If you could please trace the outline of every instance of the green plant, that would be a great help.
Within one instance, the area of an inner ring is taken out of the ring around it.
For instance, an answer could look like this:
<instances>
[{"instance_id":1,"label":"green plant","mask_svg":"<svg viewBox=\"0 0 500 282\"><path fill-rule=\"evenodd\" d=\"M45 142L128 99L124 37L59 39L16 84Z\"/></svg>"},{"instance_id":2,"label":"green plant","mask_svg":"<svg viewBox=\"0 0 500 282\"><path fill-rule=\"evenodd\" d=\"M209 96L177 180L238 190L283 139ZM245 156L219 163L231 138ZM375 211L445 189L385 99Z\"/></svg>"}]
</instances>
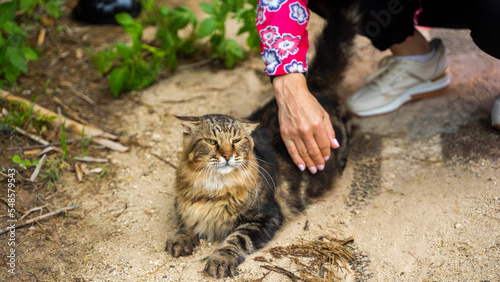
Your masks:
<instances>
[{"instance_id":1,"label":"green plant","mask_svg":"<svg viewBox=\"0 0 500 282\"><path fill-rule=\"evenodd\" d=\"M9 84L14 84L21 72L27 73L28 66L27 62L31 60L37 60L39 56L39 52L35 49L27 45L26 42L28 35L14 20L17 11L18 1L11 1L0 4L0 84L0 88L5 87L2 79L6 79ZM25 1L19 0L20 2L21 9L25 9L23 7Z\"/></svg>"},{"instance_id":2,"label":"green plant","mask_svg":"<svg viewBox=\"0 0 500 282\"><path fill-rule=\"evenodd\" d=\"M234 40L226 38L226 22L228 17L235 18L244 24L239 30L238 34L248 33L247 44L251 49L257 48L260 41L255 26L255 13L257 1L252 0L228 0L224 1L216 0L212 0L212 4L204 3L199 3L202 10L210 16L201 23L198 32L199 39L210 35L210 41L212 48L212 57L223 59L227 68L232 68L237 61L241 60L245 57L245 53L242 47Z\"/></svg>"},{"instance_id":3,"label":"green plant","mask_svg":"<svg viewBox=\"0 0 500 282\"><path fill-rule=\"evenodd\" d=\"M66 142L65 126L65 122L67 121L63 121L63 122L61 125L61 138L60 143L61 141L61 148L63 152L63 161L66 161L68 158L69 154Z\"/></svg>"},{"instance_id":4,"label":"green plant","mask_svg":"<svg viewBox=\"0 0 500 282\"><path fill-rule=\"evenodd\" d=\"M40 177L42 181L45 181L47 188L50 189L53 183L59 183L61 178L61 172L63 171L66 164L65 162L59 159L55 159L57 160L47 160L44 164L44 170L40 173Z\"/></svg>"},{"instance_id":5,"label":"green plant","mask_svg":"<svg viewBox=\"0 0 500 282\"><path fill-rule=\"evenodd\" d=\"M20 103L14 108L12 104L9 104L9 114L0 119L0 123L22 128L30 127L35 129L38 132L43 132L47 130L51 123L56 117L52 116L37 114L34 118L33 115L34 103L29 107L24 103Z\"/></svg>"},{"instance_id":6,"label":"green plant","mask_svg":"<svg viewBox=\"0 0 500 282\"><path fill-rule=\"evenodd\" d=\"M195 52L195 47L196 36L195 32L198 21L196 15L188 8L180 5L179 7L172 9L165 7L161 7L159 10L157 24L158 22L158 29L156 35L156 37L161 43L160 49L165 52L164 64L172 71L177 67L177 58L179 53L187 54L191 54ZM179 37L179 31L187 27L190 26L192 31L189 35L183 38Z\"/></svg>"},{"instance_id":7,"label":"green plant","mask_svg":"<svg viewBox=\"0 0 500 282\"><path fill-rule=\"evenodd\" d=\"M8 114L1 119L2 123L11 125L17 127L23 128L27 120L31 119L33 111L34 105L33 103L32 106L28 108L26 104L22 103L18 105L17 109L14 108L12 104L9 104L9 114Z\"/></svg>"},{"instance_id":8,"label":"green plant","mask_svg":"<svg viewBox=\"0 0 500 282\"><path fill-rule=\"evenodd\" d=\"M98 71L104 74L110 72L108 80L111 92L117 97L122 90L133 90L143 88L153 83L154 79L160 73L162 61L166 53L158 48L141 43L143 28L139 22L126 13L120 13L115 16L117 21L131 37L131 44L120 43L116 43L114 47L92 55ZM143 55L143 52L148 52L148 55Z\"/></svg>"},{"instance_id":9,"label":"green plant","mask_svg":"<svg viewBox=\"0 0 500 282\"><path fill-rule=\"evenodd\" d=\"M87 139L85 136L85 127L83 127L81 134L80 143L82 154L82 156L88 156L88 154L89 144L92 136L90 135Z\"/></svg>"},{"instance_id":10,"label":"green plant","mask_svg":"<svg viewBox=\"0 0 500 282\"><path fill-rule=\"evenodd\" d=\"M47 15L57 20L62 14L62 4L60 0L17 0L19 3L19 11L25 11L31 16L36 15L34 10L37 6L44 10Z\"/></svg>"},{"instance_id":11,"label":"green plant","mask_svg":"<svg viewBox=\"0 0 500 282\"><path fill-rule=\"evenodd\" d=\"M99 175L98 174L97 181L99 181L107 174L107 170L105 169L101 166L100 165L101 169L102 167L103 169Z\"/></svg>"},{"instance_id":12,"label":"green plant","mask_svg":"<svg viewBox=\"0 0 500 282\"><path fill-rule=\"evenodd\" d=\"M257 0L212 0L212 4L204 3L199 4L203 11L210 16L198 26L198 18L189 8L182 6L174 8L162 7L155 5L153 0L145 0L141 2L144 11L143 22L147 24L158 24L156 38L160 43L159 48L141 42L143 24L126 13L116 14L116 20L130 36L131 44L117 43L113 47L97 53L91 52L94 63L99 72L108 76L108 80L111 92L117 97L123 91L140 89L152 84L164 65L172 71L176 68L179 55L196 53L202 38L209 37L213 58L224 60L226 68L232 68L236 62L245 58L246 54L242 47L234 40L226 38L226 31L225 26L228 18L234 18L243 24L237 34L248 34L247 43L251 50L258 50L260 40L255 27L255 15ZM181 36L182 31L185 35Z\"/></svg>"},{"instance_id":13,"label":"green plant","mask_svg":"<svg viewBox=\"0 0 500 282\"><path fill-rule=\"evenodd\" d=\"M37 166L39 163L40 162L36 159L35 159L32 161L28 160L30 159L24 159L23 161L19 155L15 155L12 159L13 162L19 164L19 166L25 170L27 170L28 167L32 165Z\"/></svg>"}]
</instances>

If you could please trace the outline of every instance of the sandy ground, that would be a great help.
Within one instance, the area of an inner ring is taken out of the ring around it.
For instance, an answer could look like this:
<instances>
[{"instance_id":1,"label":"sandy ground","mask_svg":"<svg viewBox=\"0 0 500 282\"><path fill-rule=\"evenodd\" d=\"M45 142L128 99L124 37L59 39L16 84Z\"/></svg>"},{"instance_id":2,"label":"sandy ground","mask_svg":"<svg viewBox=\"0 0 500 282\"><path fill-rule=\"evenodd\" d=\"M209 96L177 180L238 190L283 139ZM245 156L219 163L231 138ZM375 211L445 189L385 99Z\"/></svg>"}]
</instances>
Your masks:
<instances>
[{"instance_id":1,"label":"sandy ground","mask_svg":"<svg viewBox=\"0 0 500 282\"><path fill-rule=\"evenodd\" d=\"M349 271L338 274L346 281L500 281L500 133L489 127L489 113L493 97L500 92L500 63L477 49L465 31L431 30L425 36L442 38L447 49L453 80L450 92L444 96L414 102L391 114L359 120L360 128L357 134L345 173L330 192L313 202L303 215L286 224L266 248L250 256L238 269L238 275L229 281L257 280L269 271L260 267L263 263L252 260L257 256L272 257L265 251L270 247L299 243L326 235L343 239L351 236L355 239L352 246L356 261ZM74 192L82 200L81 217L75 224L61 226L60 232L66 234L60 241L63 247L38 255L55 258L67 251L74 254L68 261L61 260L46 267L58 281L81 279L92 281L203 281L211 279L202 275L204 264L202 260L214 251L218 243L202 243L191 257L173 258L164 251L166 239L175 232L173 217L173 197L174 169L158 157L176 165L181 149L181 127L172 115L198 115L220 113L245 117L272 98L269 83L261 74L262 62L258 57L247 60L233 70L213 70L208 66L194 66L182 68L175 74L138 94L142 103L124 115L120 125L128 136L133 136L136 143L128 154L112 153L111 158L117 173L108 185L93 188L92 193ZM378 61L387 54L375 51L363 37L356 40L356 54L340 91L347 95L363 84L364 77L375 69ZM272 264L294 271L294 264L288 259L274 260ZM284 275L270 273L261 281L289 281ZM309 228L304 230L306 220Z\"/></svg>"}]
</instances>

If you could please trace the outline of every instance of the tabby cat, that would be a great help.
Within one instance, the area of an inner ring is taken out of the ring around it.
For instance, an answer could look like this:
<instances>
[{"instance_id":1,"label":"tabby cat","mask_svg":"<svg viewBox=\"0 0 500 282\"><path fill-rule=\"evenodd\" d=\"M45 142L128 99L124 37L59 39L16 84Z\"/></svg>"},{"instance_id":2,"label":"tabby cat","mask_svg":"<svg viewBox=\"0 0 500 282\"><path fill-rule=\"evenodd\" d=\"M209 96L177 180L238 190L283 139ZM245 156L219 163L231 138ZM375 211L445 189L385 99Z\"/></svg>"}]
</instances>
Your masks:
<instances>
[{"instance_id":1,"label":"tabby cat","mask_svg":"<svg viewBox=\"0 0 500 282\"><path fill-rule=\"evenodd\" d=\"M319 9L327 24L317 43L317 58L322 58L312 63L309 73L308 84L310 90L330 115L340 147L333 151L322 172L313 175L308 172L300 172L292 161L280 136L277 105L273 100L246 120L217 114L194 117L178 117L184 129L183 152L176 176L175 189L176 193L175 214L179 229L174 236L167 240L166 251L176 257L190 255L201 239L223 241L223 245L208 258L204 271L217 278L233 276L238 265L243 262L246 256L266 245L287 219L303 211L311 198L319 195L330 187L343 170L348 155L350 132L350 116L339 103L333 87L340 81L347 59L341 46L349 46L355 34L357 11L352 1L309 1L309 7Z\"/></svg>"}]
</instances>

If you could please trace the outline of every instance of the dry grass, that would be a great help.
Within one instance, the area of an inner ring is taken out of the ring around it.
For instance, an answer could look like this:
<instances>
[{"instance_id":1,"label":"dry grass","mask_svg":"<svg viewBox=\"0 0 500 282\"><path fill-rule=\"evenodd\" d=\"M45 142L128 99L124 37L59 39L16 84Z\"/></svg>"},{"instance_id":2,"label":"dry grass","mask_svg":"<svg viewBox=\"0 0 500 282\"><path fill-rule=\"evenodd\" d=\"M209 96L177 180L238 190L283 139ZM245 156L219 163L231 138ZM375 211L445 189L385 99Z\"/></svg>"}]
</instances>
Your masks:
<instances>
[{"instance_id":1,"label":"dry grass","mask_svg":"<svg viewBox=\"0 0 500 282\"><path fill-rule=\"evenodd\" d=\"M354 260L346 245L353 242L353 237L343 240L334 239L327 236L322 236L317 239L309 242L287 246L286 247L280 246L269 249L269 253L276 259L287 258L291 259L296 265L300 276L296 275L290 271L275 265L262 265L261 267L281 274L286 276L293 281L335 281L341 279L334 274L343 269L350 273L348 263ZM262 257L258 257L254 260L269 262Z\"/></svg>"}]
</instances>

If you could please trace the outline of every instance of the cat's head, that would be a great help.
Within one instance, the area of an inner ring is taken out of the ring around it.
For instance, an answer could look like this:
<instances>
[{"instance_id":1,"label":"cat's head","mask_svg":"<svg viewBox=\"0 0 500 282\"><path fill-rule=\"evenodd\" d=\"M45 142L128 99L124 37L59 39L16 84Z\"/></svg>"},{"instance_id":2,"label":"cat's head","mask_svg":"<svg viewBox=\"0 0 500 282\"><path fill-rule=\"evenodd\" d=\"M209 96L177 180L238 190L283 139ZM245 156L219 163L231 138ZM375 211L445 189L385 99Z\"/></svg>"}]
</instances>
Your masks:
<instances>
[{"instance_id":1,"label":"cat's head","mask_svg":"<svg viewBox=\"0 0 500 282\"><path fill-rule=\"evenodd\" d=\"M245 120L231 117L226 115L213 114L199 117L187 116L176 116L181 122L184 129L183 146L185 159L193 169L198 170L210 168L215 172L221 174L228 174L234 171L237 171L239 167L244 166L252 155L254 144L251 134L258 124Z\"/></svg>"}]
</instances>

